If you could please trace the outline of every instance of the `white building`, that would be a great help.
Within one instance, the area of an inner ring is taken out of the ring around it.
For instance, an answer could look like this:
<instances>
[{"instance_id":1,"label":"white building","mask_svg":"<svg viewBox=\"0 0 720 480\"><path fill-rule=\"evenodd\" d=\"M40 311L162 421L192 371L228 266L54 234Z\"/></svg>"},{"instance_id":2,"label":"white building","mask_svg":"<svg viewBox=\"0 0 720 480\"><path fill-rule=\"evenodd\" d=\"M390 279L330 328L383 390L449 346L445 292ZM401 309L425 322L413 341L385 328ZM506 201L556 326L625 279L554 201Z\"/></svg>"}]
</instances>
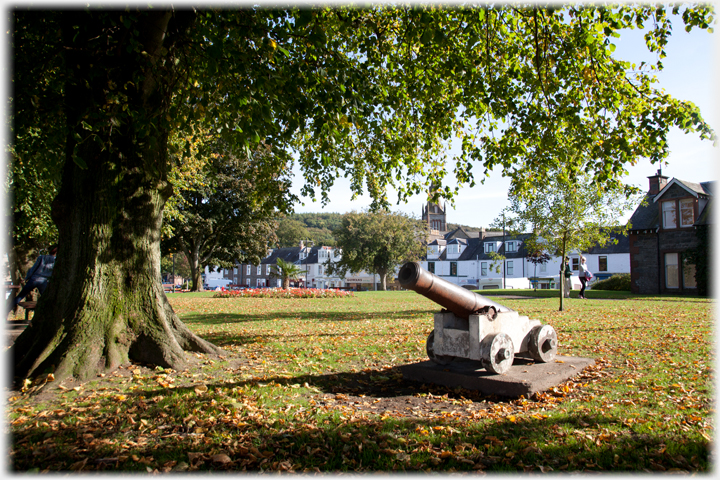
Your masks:
<instances>
[{"instance_id":1,"label":"white building","mask_svg":"<svg viewBox=\"0 0 720 480\"><path fill-rule=\"evenodd\" d=\"M427 258L421 262L422 267L446 280L458 285L481 289L527 289L536 286L541 289L559 288L558 283L560 277L561 261L560 256L555 256L545 263L536 265L527 258L528 253L525 248L525 240L531 235L525 234L516 237L506 236L499 232L465 232L462 227L442 235L437 235L427 245ZM584 253L588 268L597 279L609 278L613 274L630 273L629 246L628 236L617 236L618 244L609 244L605 247L595 247ZM569 252L573 274L571 281L574 289L580 289L581 285L578 277L580 256L578 252ZM493 252L506 256L504 261L494 260L491 256Z\"/></svg>"}]
</instances>

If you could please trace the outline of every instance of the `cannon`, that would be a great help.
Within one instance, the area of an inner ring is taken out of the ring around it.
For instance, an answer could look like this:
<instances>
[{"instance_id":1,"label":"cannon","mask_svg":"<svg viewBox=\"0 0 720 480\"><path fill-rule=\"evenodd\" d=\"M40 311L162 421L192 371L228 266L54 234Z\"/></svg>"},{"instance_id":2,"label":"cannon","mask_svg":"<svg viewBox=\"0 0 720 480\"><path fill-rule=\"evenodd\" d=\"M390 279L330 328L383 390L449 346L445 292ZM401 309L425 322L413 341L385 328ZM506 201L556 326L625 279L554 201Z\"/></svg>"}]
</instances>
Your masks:
<instances>
[{"instance_id":1,"label":"cannon","mask_svg":"<svg viewBox=\"0 0 720 480\"><path fill-rule=\"evenodd\" d=\"M445 308L434 316L434 329L427 338L426 348L429 359L439 365L446 365L456 358L479 360L485 369L496 374L506 373L512 365L515 356L528 356L537 362L550 362L554 360L557 350L557 335L553 327L520 315L515 311L476 293L451 283L425 270L416 262L408 262L399 270L398 281L403 288L413 290Z\"/></svg>"}]
</instances>

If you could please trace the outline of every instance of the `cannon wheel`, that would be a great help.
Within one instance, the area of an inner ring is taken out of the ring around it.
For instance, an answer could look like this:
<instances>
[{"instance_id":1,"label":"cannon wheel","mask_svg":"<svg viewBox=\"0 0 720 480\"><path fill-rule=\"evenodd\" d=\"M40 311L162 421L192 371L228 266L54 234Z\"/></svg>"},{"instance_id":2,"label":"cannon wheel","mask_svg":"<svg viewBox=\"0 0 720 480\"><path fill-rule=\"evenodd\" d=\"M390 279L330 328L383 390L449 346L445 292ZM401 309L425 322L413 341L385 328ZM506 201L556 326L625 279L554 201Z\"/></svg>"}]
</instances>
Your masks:
<instances>
[{"instance_id":1,"label":"cannon wheel","mask_svg":"<svg viewBox=\"0 0 720 480\"><path fill-rule=\"evenodd\" d=\"M528 350L532 358L538 362L548 363L553 361L556 355L558 343L557 338L557 334L553 327L549 325L535 326L529 334Z\"/></svg>"},{"instance_id":2,"label":"cannon wheel","mask_svg":"<svg viewBox=\"0 0 720 480\"><path fill-rule=\"evenodd\" d=\"M442 355L436 355L434 352L434 329L429 335L426 342L426 351L428 356L430 360L439 365L446 365L453 361L455 358L454 356Z\"/></svg>"},{"instance_id":3,"label":"cannon wheel","mask_svg":"<svg viewBox=\"0 0 720 480\"><path fill-rule=\"evenodd\" d=\"M502 374L507 372L513 364L514 358L514 348L512 340L506 333L497 333L486 336L480 343L480 352L483 364L488 371L497 374Z\"/></svg>"}]
</instances>

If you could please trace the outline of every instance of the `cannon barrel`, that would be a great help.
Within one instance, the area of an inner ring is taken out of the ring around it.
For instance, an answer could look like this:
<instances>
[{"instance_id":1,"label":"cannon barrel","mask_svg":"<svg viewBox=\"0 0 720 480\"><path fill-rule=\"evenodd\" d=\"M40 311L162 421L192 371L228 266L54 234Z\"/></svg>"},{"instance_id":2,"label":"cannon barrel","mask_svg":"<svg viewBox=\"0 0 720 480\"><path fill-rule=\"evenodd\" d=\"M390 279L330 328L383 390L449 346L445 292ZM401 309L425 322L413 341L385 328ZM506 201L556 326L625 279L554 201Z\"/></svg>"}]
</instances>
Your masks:
<instances>
[{"instance_id":1,"label":"cannon barrel","mask_svg":"<svg viewBox=\"0 0 720 480\"><path fill-rule=\"evenodd\" d=\"M492 301L483 296L440 278L424 269L416 262L407 262L400 270L398 276L399 283L403 288L410 289L437 303L457 316L463 318L468 318L470 315L488 310L492 308L497 312L508 312L512 310L507 307Z\"/></svg>"}]
</instances>

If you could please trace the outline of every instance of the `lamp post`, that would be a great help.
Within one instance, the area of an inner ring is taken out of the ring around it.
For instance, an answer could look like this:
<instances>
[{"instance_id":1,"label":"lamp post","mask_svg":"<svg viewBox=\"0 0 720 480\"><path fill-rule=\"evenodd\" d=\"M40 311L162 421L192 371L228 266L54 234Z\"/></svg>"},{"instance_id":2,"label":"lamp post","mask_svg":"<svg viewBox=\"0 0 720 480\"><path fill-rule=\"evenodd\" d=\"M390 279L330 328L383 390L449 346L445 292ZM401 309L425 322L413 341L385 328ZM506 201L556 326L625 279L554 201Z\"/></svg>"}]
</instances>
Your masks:
<instances>
[{"instance_id":1,"label":"lamp post","mask_svg":"<svg viewBox=\"0 0 720 480\"><path fill-rule=\"evenodd\" d=\"M503 219L503 237L502 243L503 253L506 254L507 252L505 246L505 215L504 211L502 215ZM505 267L507 259L503 257L503 289L507 288L506 287L506 267Z\"/></svg>"},{"instance_id":2,"label":"lamp post","mask_svg":"<svg viewBox=\"0 0 720 480\"><path fill-rule=\"evenodd\" d=\"M174 253L171 253L172 263L173 261L172 279L173 291L174 293L175 287L175 266Z\"/></svg>"}]
</instances>

